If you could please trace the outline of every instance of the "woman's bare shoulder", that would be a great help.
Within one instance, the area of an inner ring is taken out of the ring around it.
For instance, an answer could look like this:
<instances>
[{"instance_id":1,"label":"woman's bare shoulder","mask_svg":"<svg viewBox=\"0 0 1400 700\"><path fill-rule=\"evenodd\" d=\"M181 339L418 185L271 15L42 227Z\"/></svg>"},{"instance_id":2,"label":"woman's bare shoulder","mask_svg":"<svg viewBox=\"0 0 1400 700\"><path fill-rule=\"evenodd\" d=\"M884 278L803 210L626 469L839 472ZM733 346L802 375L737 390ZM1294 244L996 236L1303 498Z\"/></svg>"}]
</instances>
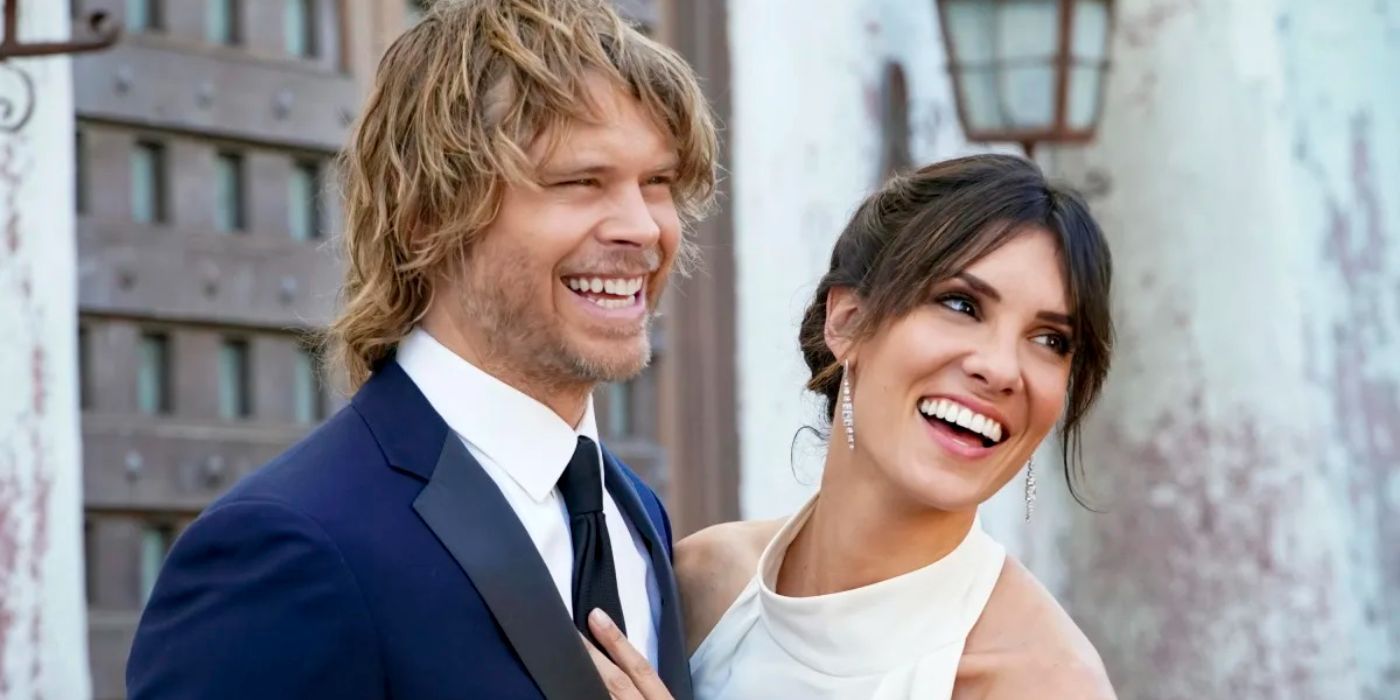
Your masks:
<instances>
[{"instance_id":1,"label":"woman's bare shoulder","mask_svg":"<svg viewBox=\"0 0 1400 700\"><path fill-rule=\"evenodd\" d=\"M691 653L710 632L756 573L758 561L764 549L785 522L781 520L743 521L719 524L697 532L681 540L675 547L675 568L684 614L688 649Z\"/></svg>"},{"instance_id":2,"label":"woman's bare shoulder","mask_svg":"<svg viewBox=\"0 0 1400 700\"><path fill-rule=\"evenodd\" d=\"M954 699L994 700L1033 697L1049 700L1066 699L1111 700L1116 698L1102 661L1093 645L1049 591L1016 558L1008 556L1001 575L978 622L969 635L959 670Z\"/></svg>"}]
</instances>

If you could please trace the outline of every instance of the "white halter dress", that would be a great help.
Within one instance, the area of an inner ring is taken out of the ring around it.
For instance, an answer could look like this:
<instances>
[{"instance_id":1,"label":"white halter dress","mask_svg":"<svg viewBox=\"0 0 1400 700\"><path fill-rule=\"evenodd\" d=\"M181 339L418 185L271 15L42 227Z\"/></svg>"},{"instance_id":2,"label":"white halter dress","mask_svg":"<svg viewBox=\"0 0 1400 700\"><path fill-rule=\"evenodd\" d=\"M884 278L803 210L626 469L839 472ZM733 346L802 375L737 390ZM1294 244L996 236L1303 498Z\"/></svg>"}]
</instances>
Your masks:
<instances>
[{"instance_id":1,"label":"white halter dress","mask_svg":"<svg viewBox=\"0 0 1400 700\"><path fill-rule=\"evenodd\" d=\"M760 558L757 573L692 656L690 663L696 700L940 700L951 697L955 675L968 634L980 616L1002 570L1006 551L975 523L963 542L945 557L921 569L865 587L827 595L797 598L779 595L774 591L777 575L790 543L810 516L815 497L781 529Z\"/></svg>"}]
</instances>

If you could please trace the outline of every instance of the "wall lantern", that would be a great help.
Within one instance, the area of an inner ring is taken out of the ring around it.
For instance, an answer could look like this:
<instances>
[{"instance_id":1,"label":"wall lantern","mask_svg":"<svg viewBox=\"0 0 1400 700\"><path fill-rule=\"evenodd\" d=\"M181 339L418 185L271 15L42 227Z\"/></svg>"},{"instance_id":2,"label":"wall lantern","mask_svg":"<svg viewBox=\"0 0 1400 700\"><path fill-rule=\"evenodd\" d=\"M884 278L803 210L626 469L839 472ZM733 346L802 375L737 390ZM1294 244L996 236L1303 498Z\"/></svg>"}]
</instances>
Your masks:
<instances>
[{"instance_id":1,"label":"wall lantern","mask_svg":"<svg viewBox=\"0 0 1400 700\"><path fill-rule=\"evenodd\" d=\"M1100 119L1113 17L1113 0L936 0L959 117L967 138L972 141L1021 143L1029 157L1038 142L1081 143L1092 139Z\"/></svg>"}]
</instances>

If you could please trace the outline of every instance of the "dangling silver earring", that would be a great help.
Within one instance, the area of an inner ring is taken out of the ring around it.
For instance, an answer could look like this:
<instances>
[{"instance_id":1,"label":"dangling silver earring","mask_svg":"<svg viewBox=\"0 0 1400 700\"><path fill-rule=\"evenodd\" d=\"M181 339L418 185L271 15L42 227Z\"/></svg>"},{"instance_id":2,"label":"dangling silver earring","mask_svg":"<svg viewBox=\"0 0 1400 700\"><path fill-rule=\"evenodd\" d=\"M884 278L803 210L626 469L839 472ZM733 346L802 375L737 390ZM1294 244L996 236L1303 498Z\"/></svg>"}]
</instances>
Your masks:
<instances>
[{"instance_id":1,"label":"dangling silver earring","mask_svg":"<svg viewBox=\"0 0 1400 700\"><path fill-rule=\"evenodd\" d=\"M1028 461L1026 470L1025 485L1025 502L1026 506L1025 515L1025 521L1030 522L1034 510L1036 495L1036 480L1034 470L1034 464L1033 459Z\"/></svg>"},{"instance_id":2,"label":"dangling silver earring","mask_svg":"<svg viewBox=\"0 0 1400 700\"><path fill-rule=\"evenodd\" d=\"M849 361L843 363L843 375L841 384L842 400L842 420L845 430L848 448L853 451L855 444L854 413L851 395Z\"/></svg>"}]
</instances>

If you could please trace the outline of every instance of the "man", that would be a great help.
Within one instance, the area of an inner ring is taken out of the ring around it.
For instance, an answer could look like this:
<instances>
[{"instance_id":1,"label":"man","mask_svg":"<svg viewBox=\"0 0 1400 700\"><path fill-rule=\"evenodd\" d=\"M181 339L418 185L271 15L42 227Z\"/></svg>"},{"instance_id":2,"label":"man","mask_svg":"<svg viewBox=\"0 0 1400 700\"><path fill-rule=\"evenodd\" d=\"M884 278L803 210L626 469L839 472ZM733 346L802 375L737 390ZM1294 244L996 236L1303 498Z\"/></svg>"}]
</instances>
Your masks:
<instances>
[{"instance_id":1,"label":"man","mask_svg":"<svg viewBox=\"0 0 1400 700\"><path fill-rule=\"evenodd\" d=\"M356 393L348 406L305 440L242 482L202 514L175 544L140 623L126 676L132 698L568 698L607 698L583 640L591 610L605 610L678 698L690 697L666 515L656 495L598 444L590 393L599 382L626 380L649 360L647 321L684 246L681 225L708 205L714 186L715 131L694 76L678 57L624 24L604 0L463 0L439 5L389 48L343 161L347 212L343 309L329 330L330 352Z\"/></svg>"}]
</instances>

